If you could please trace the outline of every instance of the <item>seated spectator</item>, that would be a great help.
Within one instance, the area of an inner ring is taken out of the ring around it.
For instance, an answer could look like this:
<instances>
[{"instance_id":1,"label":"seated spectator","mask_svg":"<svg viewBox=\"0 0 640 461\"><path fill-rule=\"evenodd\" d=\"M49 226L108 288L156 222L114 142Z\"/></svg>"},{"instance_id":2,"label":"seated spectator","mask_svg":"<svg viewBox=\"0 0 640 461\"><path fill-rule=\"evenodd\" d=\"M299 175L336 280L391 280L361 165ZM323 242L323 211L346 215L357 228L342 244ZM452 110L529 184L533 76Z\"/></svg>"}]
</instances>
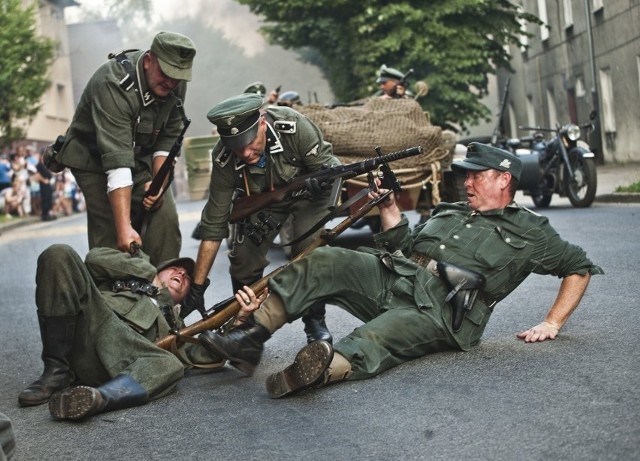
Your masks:
<instances>
[{"instance_id":1,"label":"seated spectator","mask_svg":"<svg viewBox=\"0 0 640 461\"><path fill-rule=\"evenodd\" d=\"M22 180L18 175L14 174L12 178L11 188L5 189L1 192L4 200L4 212L6 217L10 218L14 216L24 217L26 214L24 208L25 193Z\"/></svg>"}]
</instances>

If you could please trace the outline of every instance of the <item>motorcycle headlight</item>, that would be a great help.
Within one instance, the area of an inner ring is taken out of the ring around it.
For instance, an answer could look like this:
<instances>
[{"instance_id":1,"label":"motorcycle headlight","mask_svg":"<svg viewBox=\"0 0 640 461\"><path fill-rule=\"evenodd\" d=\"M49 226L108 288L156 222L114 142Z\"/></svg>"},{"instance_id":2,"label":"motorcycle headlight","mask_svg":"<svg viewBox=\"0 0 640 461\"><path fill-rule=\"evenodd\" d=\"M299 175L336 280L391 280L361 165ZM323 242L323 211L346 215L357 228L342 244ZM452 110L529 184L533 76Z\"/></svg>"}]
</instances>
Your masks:
<instances>
[{"instance_id":1,"label":"motorcycle headlight","mask_svg":"<svg viewBox=\"0 0 640 461\"><path fill-rule=\"evenodd\" d=\"M581 130L579 126L572 124L571 124L566 127L566 132L567 136L570 140L574 142L578 140L580 138L581 134Z\"/></svg>"}]
</instances>

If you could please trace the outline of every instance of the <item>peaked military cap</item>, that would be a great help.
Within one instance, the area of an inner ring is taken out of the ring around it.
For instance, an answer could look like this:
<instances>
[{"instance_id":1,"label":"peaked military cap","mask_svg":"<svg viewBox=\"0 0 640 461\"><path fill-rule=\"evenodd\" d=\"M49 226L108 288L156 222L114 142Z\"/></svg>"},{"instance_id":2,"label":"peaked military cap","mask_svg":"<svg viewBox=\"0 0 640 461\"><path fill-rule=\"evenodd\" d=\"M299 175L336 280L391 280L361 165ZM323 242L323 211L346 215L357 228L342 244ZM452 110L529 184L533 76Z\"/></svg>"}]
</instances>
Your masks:
<instances>
[{"instance_id":1,"label":"peaked military cap","mask_svg":"<svg viewBox=\"0 0 640 461\"><path fill-rule=\"evenodd\" d=\"M175 266L184 268L189 276L189 277L193 277L193 273L195 269L195 262L192 258L186 257L181 257L162 262L157 267L157 271L158 273L165 269L169 267Z\"/></svg>"},{"instance_id":2,"label":"peaked military cap","mask_svg":"<svg viewBox=\"0 0 640 461\"><path fill-rule=\"evenodd\" d=\"M502 149L490 145L473 142L467 146L466 158L462 160L456 160L451 165L453 172L459 174L466 174L466 170L479 171L493 169L511 173L514 178L519 181L522 169L522 162L518 157Z\"/></svg>"},{"instance_id":3,"label":"peaked military cap","mask_svg":"<svg viewBox=\"0 0 640 461\"><path fill-rule=\"evenodd\" d=\"M247 86L243 92L244 93L254 93L264 97L265 96L267 91L266 87L263 83L258 81L251 84Z\"/></svg>"},{"instance_id":4,"label":"peaked military cap","mask_svg":"<svg viewBox=\"0 0 640 461\"><path fill-rule=\"evenodd\" d=\"M388 67L383 64L380 68L378 76L376 83L380 84L392 79L395 80L400 80L403 78L404 74L400 71L396 69Z\"/></svg>"},{"instance_id":5,"label":"peaked military cap","mask_svg":"<svg viewBox=\"0 0 640 461\"><path fill-rule=\"evenodd\" d=\"M181 34L172 32L159 32L154 38L150 49L158 59L159 64L161 69L164 74L173 79L190 81L192 77L192 66L196 51L195 46L191 39Z\"/></svg>"},{"instance_id":6,"label":"peaked military cap","mask_svg":"<svg viewBox=\"0 0 640 461\"><path fill-rule=\"evenodd\" d=\"M251 93L244 93L223 101L211 109L207 115L210 122L216 125L221 140L226 147L231 150L235 150L240 149L249 144L257 135L259 126L260 114L260 109L264 103L263 99L260 95Z\"/></svg>"}]
</instances>

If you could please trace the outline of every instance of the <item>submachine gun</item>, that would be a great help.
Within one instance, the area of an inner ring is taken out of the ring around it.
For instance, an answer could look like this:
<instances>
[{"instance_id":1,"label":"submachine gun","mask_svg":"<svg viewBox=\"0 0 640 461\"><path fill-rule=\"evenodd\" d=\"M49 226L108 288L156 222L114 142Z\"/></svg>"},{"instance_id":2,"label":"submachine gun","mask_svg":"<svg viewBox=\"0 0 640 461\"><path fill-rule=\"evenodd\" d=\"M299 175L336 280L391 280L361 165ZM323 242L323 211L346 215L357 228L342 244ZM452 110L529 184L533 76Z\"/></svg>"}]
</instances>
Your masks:
<instances>
[{"instance_id":1,"label":"submachine gun","mask_svg":"<svg viewBox=\"0 0 640 461\"><path fill-rule=\"evenodd\" d=\"M254 222L245 221L241 223L249 239L256 245L260 245L269 233L280 229L281 223L276 220L269 214L262 211L269 206L289 198L301 197L307 195L316 195L325 190L332 189L330 203L336 204L344 181L366 173L369 177L369 183L373 182L371 171L377 169L382 188L400 192L400 185L388 164L390 162L423 153L422 147L418 146L404 150L384 155L380 147L376 147L377 157L350 164L324 168L318 171L297 177L291 182L279 189L254 195L238 197L234 200L229 221L233 224L255 214ZM312 234L328 221L340 215L344 210L361 200L369 191L365 188L338 208L333 207L332 211L312 227L292 241L280 246L291 246L303 240Z\"/></svg>"},{"instance_id":2,"label":"submachine gun","mask_svg":"<svg viewBox=\"0 0 640 461\"><path fill-rule=\"evenodd\" d=\"M376 149L379 155L366 160L345 165L340 165L324 168L318 171L297 177L289 183L278 189L254 195L238 197L234 200L229 221L233 224L273 204L281 202L289 197L298 197L307 194L313 194L334 187L335 179L347 180L381 167L385 167L390 162L421 154L423 150L422 146L418 146L380 156L380 151Z\"/></svg>"}]
</instances>

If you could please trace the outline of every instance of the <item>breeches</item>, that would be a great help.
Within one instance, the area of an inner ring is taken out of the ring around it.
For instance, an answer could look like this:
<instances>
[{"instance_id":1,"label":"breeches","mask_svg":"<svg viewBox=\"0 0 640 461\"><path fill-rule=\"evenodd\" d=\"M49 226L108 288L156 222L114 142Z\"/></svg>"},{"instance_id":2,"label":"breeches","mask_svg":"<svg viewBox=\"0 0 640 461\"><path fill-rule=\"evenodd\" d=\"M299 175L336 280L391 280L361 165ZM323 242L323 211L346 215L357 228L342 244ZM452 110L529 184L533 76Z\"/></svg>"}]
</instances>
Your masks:
<instances>
[{"instance_id":1,"label":"breeches","mask_svg":"<svg viewBox=\"0 0 640 461\"><path fill-rule=\"evenodd\" d=\"M86 205L89 248L100 247L117 248L117 236L111 206L106 192L107 188L107 175L100 173L96 173L73 169L74 176L84 195ZM159 208L149 211L147 215L147 225L143 241L142 249L150 258L150 262L155 265L167 260L179 257L181 246L181 236L176 205L170 188L163 196L163 203ZM140 181L133 184L131 209L133 214L141 210L144 193L144 181Z\"/></svg>"},{"instance_id":2,"label":"breeches","mask_svg":"<svg viewBox=\"0 0 640 461\"><path fill-rule=\"evenodd\" d=\"M77 316L77 322L73 346L69 363L79 382L92 386L99 386L119 374L129 374L144 387L153 399L170 392L184 373L182 364L173 354L158 347L133 330L106 305L100 292L91 278L83 262L74 250L66 245L56 244L47 249L39 256L36 277L36 303L39 315L44 317L63 316Z\"/></svg>"},{"instance_id":3,"label":"breeches","mask_svg":"<svg viewBox=\"0 0 640 461\"><path fill-rule=\"evenodd\" d=\"M339 306L365 323L339 341L333 348L350 361L353 373L350 379L362 379L371 377L409 360L431 353L458 347L445 325L441 306L435 305L417 307L413 297L413 279L401 276L387 269L375 255L335 247L322 247L284 269L270 281L270 288L282 298L290 321L297 319L315 302L320 301Z\"/></svg>"}]
</instances>

